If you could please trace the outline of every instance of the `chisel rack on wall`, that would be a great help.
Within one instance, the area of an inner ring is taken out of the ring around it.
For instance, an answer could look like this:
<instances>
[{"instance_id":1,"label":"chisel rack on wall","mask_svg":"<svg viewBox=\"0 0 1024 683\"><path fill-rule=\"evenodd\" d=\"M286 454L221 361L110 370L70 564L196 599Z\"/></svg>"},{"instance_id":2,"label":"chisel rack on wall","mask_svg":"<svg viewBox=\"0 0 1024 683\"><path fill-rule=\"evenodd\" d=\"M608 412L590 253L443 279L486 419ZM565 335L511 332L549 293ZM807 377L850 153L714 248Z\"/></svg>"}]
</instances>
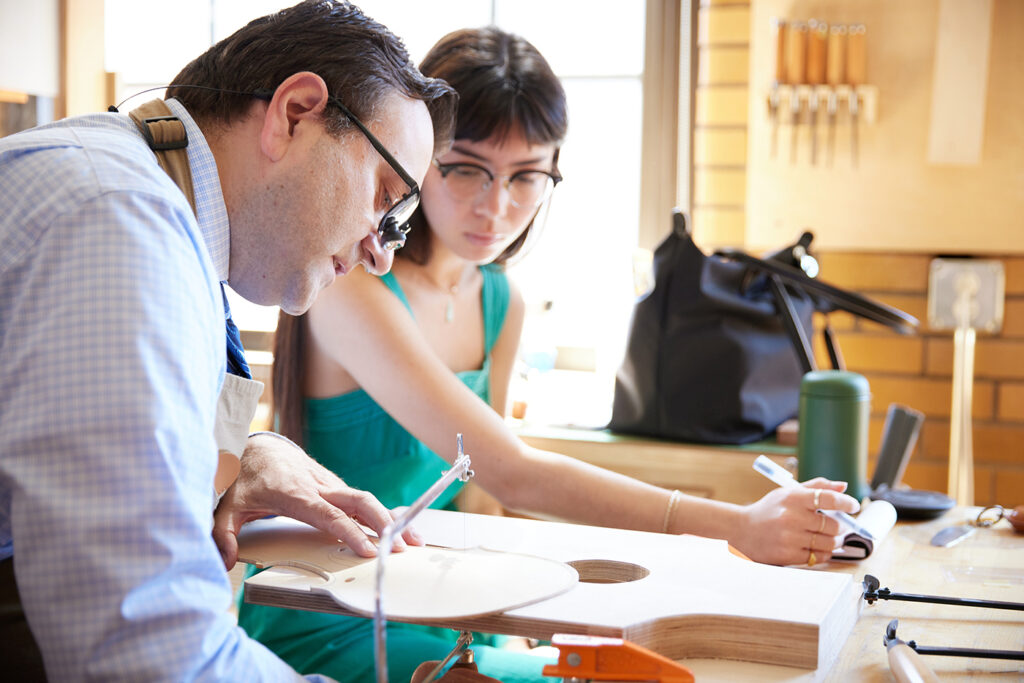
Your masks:
<instances>
[{"instance_id":1,"label":"chisel rack on wall","mask_svg":"<svg viewBox=\"0 0 1024 683\"><path fill-rule=\"evenodd\" d=\"M849 133L850 161L856 168L858 157L858 130L860 125L874 123L877 117L878 88L866 83L866 29L863 24L833 25L814 19L803 21L772 18L775 52L774 78L766 97L768 115L772 125L771 156L775 159L785 158L779 148L779 127L788 127L789 162L832 165L835 154L837 127L843 126Z\"/></svg>"}]
</instances>

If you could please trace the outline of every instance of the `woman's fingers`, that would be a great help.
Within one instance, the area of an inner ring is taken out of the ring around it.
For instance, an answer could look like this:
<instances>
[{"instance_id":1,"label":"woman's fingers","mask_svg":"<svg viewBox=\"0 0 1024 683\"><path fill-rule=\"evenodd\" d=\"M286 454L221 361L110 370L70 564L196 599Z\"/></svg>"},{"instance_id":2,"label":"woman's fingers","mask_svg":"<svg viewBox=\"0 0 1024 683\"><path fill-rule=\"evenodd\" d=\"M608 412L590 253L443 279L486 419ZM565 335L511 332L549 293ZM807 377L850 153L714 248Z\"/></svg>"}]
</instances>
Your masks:
<instances>
[{"instance_id":1,"label":"woman's fingers","mask_svg":"<svg viewBox=\"0 0 1024 683\"><path fill-rule=\"evenodd\" d=\"M858 501L852 497L841 492L845 487L845 482L830 482L826 480L820 480L827 485L815 485L820 479L816 479L805 483L802 492L806 508L810 510L839 510L844 512L853 513L859 511L860 505ZM841 489L827 484L843 484Z\"/></svg>"}]
</instances>

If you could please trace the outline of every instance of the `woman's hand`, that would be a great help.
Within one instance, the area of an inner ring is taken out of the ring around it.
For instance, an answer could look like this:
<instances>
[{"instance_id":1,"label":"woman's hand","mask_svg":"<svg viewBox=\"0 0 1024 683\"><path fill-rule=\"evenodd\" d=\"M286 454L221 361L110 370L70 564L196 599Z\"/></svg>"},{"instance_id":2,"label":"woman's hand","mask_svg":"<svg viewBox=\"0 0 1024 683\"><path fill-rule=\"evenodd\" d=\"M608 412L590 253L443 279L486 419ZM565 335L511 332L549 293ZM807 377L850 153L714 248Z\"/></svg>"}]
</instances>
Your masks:
<instances>
[{"instance_id":1,"label":"woman's hand","mask_svg":"<svg viewBox=\"0 0 1024 683\"><path fill-rule=\"evenodd\" d=\"M772 490L758 501L743 508L741 515L742 523L730 540L731 544L753 560L776 565L816 564L830 560L841 526L836 520L822 514L817 510L840 510L851 514L859 509L859 503L853 498L844 494L847 484L818 477L807 482L801 487L779 488Z\"/></svg>"}]
</instances>

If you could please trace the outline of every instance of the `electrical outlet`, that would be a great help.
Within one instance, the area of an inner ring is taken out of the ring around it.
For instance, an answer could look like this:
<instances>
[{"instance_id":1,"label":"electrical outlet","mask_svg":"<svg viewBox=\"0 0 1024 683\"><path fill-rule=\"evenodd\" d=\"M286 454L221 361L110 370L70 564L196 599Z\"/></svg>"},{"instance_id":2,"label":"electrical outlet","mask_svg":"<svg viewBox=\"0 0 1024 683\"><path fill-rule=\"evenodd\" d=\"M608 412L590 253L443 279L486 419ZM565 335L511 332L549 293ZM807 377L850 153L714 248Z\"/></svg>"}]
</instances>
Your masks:
<instances>
[{"instance_id":1,"label":"electrical outlet","mask_svg":"<svg viewBox=\"0 0 1024 683\"><path fill-rule=\"evenodd\" d=\"M961 326L961 320L966 317L967 327L990 333L996 333L1001 329L1003 317L1005 292L1005 276L1002 262L993 260L934 258L930 265L928 296L928 324L933 330L955 329Z\"/></svg>"}]
</instances>

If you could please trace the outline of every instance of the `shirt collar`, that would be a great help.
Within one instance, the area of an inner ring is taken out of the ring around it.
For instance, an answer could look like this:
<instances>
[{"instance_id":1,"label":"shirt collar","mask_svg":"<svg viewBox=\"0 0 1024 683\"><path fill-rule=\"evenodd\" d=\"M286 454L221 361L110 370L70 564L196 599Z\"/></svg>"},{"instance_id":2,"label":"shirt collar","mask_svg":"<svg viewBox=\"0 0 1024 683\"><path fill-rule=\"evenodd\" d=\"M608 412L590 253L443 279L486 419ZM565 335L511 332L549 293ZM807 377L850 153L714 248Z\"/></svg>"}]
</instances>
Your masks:
<instances>
[{"instance_id":1,"label":"shirt collar","mask_svg":"<svg viewBox=\"0 0 1024 683\"><path fill-rule=\"evenodd\" d=\"M187 154L193 183L198 224L220 282L226 282L229 276L230 246L230 227L216 164L213 154L201 130L189 114L183 104L172 98L165 101L173 114L180 119L185 127L188 138Z\"/></svg>"}]
</instances>

